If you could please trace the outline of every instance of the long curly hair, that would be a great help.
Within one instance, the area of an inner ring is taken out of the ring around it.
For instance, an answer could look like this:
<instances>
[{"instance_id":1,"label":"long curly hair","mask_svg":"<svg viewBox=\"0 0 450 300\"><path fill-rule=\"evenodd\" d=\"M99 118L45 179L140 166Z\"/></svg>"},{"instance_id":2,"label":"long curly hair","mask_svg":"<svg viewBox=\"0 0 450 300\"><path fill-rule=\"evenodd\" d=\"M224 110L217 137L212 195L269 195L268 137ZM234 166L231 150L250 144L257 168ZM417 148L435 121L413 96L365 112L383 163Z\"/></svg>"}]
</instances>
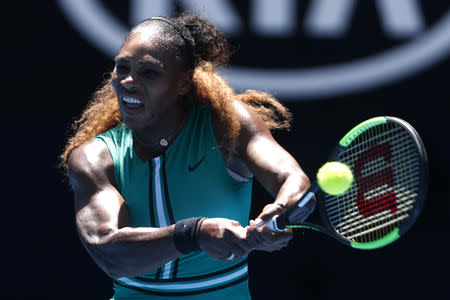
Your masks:
<instances>
[{"instance_id":1,"label":"long curly hair","mask_svg":"<svg viewBox=\"0 0 450 300\"><path fill-rule=\"evenodd\" d=\"M290 129L292 115L280 102L271 95L262 91L248 90L242 93L236 93L229 85L223 77L218 74L217 70L226 65L229 60L230 52L228 42L222 33L212 24L203 18L194 14L182 13L178 17L168 19L178 25L177 29L168 23L160 20L147 19L133 27L126 38L130 37L136 32L148 26L159 26L163 33L165 39L170 39L176 50L176 58L181 60L189 68L193 68L193 87L191 91L186 97L190 98L191 105L210 104L212 109L217 113L221 122L226 126L227 132L224 138L230 141L233 149L240 129L239 118L234 109L233 102L237 100L246 103L256 112L270 130L281 129ZM68 159L72 151L96 136L113 128L122 122L117 98L109 76L93 95L79 119L75 120L71 126L72 132L60 157L61 165L67 175ZM193 47L193 57L187 57L190 50L185 47ZM190 45L186 45L185 38L190 39ZM178 29L183 31L184 39L179 33Z\"/></svg>"}]
</instances>

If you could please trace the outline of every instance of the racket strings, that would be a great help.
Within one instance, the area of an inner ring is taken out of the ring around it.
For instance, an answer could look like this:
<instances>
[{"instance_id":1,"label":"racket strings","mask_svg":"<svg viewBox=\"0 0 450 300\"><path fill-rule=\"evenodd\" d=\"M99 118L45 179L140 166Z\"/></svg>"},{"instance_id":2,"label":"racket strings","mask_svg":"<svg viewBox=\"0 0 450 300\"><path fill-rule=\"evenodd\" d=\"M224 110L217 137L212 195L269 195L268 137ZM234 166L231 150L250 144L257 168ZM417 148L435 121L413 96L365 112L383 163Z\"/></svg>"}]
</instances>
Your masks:
<instances>
[{"instance_id":1,"label":"racket strings","mask_svg":"<svg viewBox=\"0 0 450 300\"><path fill-rule=\"evenodd\" d=\"M395 128L388 129L384 128L382 129L386 131L380 132L379 127L374 128L377 129L374 136L370 131L365 131L362 136L362 140L364 140L365 144L360 143L356 143L356 146L349 147L349 150L343 153L343 156L347 155L346 160L351 161L357 159L366 149L368 145L377 144L378 141L385 138L385 142L392 142L392 136L399 130ZM378 157L374 159L369 159L365 167L362 171L361 177L366 177L372 174L364 174L369 172L375 174L381 170L386 168L386 163L383 157ZM345 224L345 228L349 227L356 223L346 216L337 222L341 225L344 220ZM348 212L348 205L352 201L344 201L343 210ZM370 240L377 239L377 235L373 237L369 237ZM347 198L351 199L356 197L355 195L351 195ZM355 230L359 229L362 226L358 226L354 225ZM338 205L338 209L341 210L341 205ZM395 152L393 157L398 157ZM343 215L339 212L338 215L340 217ZM407 140L408 136L406 136L403 138ZM359 213L356 213L355 216L359 216ZM371 224L370 226L376 227ZM403 142L402 140L397 142ZM373 156L377 157L377 155Z\"/></svg>"},{"instance_id":2,"label":"racket strings","mask_svg":"<svg viewBox=\"0 0 450 300\"><path fill-rule=\"evenodd\" d=\"M349 240L364 243L380 239L390 233L394 228L399 227L402 221L408 217L416 202L420 180L419 156L416 146L409 133L399 125L392 123L376 125L362 133L339 155L339 160L351 167L354 172L355 181L351 188L343 196L326 196L325 206L329 220L337 232Z\"/></svg>"},{"instance_id":3,"label":"racket strings","mask_svg":"<svg viewBox=\"0 0 450 300\"><path fill-rule=\"evenodd\" d=\"M339 217L341 221L359 221L359 219L363 219L364 217L359 211L356 206L351 206L345 215L339 215L339 209L335 206L326 211L328 211L329 220L336 224L337 222L339 227L344 227L342 223L343 222L339 222ZM412 198L416 195L409 190L403 188L398 190L397 197L403 199L402 203L397 203L397 210L400 211L406 207L410 208L410 205L414 205L414 201L410 200L411 201L405 200L408 198ZM375 190L371 191L372 194L372 199L378 197L376 196L388 192L395 190L392 188L385 189L381 187L379 192L375 194ZM374 216L370 216L365 218L368 222L375 217ZM383 213L386 214L389 212L380 212L379 216L381 217ZM369 201L371 198L366 197Z\"/></svg>"},{"instance_id":4,"label":"racket strings","mask_svg":"<svg viewBox=\"0 0 450 300\"><path fill-rule=\"evenodd\" d=\"M370 240L377 239L389 233L394 227L398 226L400 221L408 216L404 214L409 212L408 206L407 209L399 210L400 203L397 200L398 196L396 192L391 190L393 187L389 186L387 192L393 197L392 204L396 206L392 208L390 214L388 208L389 207L380 207L381 210L389 213L383 215L378 218L378 222L374 224L376 226L371 225L370 223L366 225L362 232L358 234L363 238L363 242L365 242L364 238L368 238ZM391 158L391 162L392 170L397 170L401 171L403 169L398 167L398 163L392 157L396 157L394 151L393 152L391 148L392 153ZM391 143L388 145L392 145L391 138L395 138L397 136L391 131L387 131L389 132L388 136L389 136L388 140L382 141L385 143ZM404 145L404 141L399 138L398 145ZM392 178L392 184L394 187L396 179ZM370 236L363 235L369 230ZM366 201L372 201L365 196L365 198ZM382 182L377 182L376 186L377 186ZM397 176L397 179L403 177L401 176ZM404 146L399 149L405 148ZM396 213L397 217L394 217ZM377 127L376 129L381 128ZM378 178L379 180L382 178ZM403 156L396 156L399 157Z\"/></svg>"}]
</instances>

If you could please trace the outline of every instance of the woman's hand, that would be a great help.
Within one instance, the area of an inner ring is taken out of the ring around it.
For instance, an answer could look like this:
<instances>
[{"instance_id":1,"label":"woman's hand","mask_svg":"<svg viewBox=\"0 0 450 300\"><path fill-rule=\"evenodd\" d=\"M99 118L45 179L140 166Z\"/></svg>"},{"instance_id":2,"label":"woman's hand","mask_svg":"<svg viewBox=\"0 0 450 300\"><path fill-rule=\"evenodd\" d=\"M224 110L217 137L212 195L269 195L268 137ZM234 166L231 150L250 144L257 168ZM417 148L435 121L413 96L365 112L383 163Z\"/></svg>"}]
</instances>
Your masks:
<instances>
[{"instance_id":1,"label":"woman's hand","mask_svg":"<svg viewBox=\"0 0 450 300\"><path fill-rule=\"evenodd\" d=\"M267 251L271 252L279 250L282 248L287 246L292 237L293 233L291 229L285 229L284 232L274 232L268 229L266 225L268 221L274 217L274 216L282 214L287 207L276 202L266 205L256 219L250 221L250 226L246 227L247 231L247 239L253 249ZM296 222L302 222L311 214L315 207L315 196L307 203L306 203L303 209L298 211L296 215Z\"/></svg>"},{"instance_id":2,"label":"woman's hand","mask_svg":"<svg viewBox=\"0 0 450 300\"><path fill-rule=\"evenodd\" d=\"M251 226L254 222L254 225L258 226L262 226L268 222L273 217L277 215L280 215L284 210L283 206L275 203L270 203L272 204L267 204L263 209L262 211L254 221L253 220L249 221Z\"/></svg>"},{"instance_id":3,"label":"woman's hand","mask_svg":"<svg viewBox=\"0 0 450 300\"><path fill-rule=\"evenodd\" d=\"M247 240L247 230L241 226L239 222L223 218L208 218L202 222L199 232L199 244L201 249L212 258L218 260L222 260L233 261L247 255L252 249L249 242Z\"/></svg>"},{"instance_id":4,"label":"woman's hand","mask_svg":"<svg viewBox=\"0 0 450 300\"><path fill-rule=\"evenodd\" d=\"M247 240L251 246L253 250L258 250L271 252L280 250L288 245L290 240L292 239L293 233L291 229L285 229L284 232L274 232L268 229L265 225L261 227L258 226L252 221L251 225L246 227L247 233Z\"/></svg>"},{"instance_id":5,"label":"woman's hand","mask_svg":"<svg viewBox=\"0 0 450 300\"><path fill-rule=\"evenodd\" d=\"M250 223L254 222L257 226L261 226L265 224L276 215L281 215L287 207L283 205L278 204L275 202L265 206L259 216L254 221L250 221ZM302 209L297 208L294 213L290 216L290 220L295 223L300 223L305 221L314 210L316 205L316 200L314 195L307 203L305 203Z\"/></svg>"},{"instance_id":6,"label":"woman's hand","mask_svg":"<svg viewBox=\"0 0 450 300\"><path fill-rule=\"evenodd\" d=\"M247 240L250 244L253 249L271 252L279 250L287 246L293 235L292 230L290 229L285 229L284 232L274 232L268 229L265 223L267 223L273 216L281 214L283 211L283 207L275 203L273 203L265 206L263 210L258 217L254 220L250 220L250 226L246 226L247 234Z\"/></svg>"}]
</instances>

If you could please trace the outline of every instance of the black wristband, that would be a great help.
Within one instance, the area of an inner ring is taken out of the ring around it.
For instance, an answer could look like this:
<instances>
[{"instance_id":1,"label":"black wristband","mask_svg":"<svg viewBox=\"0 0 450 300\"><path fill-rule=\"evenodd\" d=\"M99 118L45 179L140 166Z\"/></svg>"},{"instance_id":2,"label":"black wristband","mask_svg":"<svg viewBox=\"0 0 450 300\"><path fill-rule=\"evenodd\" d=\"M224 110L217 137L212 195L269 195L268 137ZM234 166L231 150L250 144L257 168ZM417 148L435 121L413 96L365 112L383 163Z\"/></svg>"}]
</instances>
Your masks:
<instances>
[{"instance_id":1,"label":"black wristband","mask_svg":"<svg viewBox=\"0 0 450 300\"><path fill-rule=\"evenodd\" d=\"M176 249L183 254L186 254L200 250L198 238L199 228L201 224L205 218L203 217L196 217L194 218L184 219L177 222L174 227L173 238Z\"/></svg>"}]
</instances>

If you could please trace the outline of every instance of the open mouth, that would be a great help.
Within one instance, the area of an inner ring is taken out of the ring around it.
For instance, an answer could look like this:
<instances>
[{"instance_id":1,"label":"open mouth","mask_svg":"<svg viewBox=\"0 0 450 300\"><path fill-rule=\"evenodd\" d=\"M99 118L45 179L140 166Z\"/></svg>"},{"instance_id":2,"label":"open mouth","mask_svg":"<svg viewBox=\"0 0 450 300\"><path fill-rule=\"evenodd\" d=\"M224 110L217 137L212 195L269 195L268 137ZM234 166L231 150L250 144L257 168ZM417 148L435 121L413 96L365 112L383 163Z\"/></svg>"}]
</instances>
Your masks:
<instances>
[{"instance_id":1,"label":"open mouth","mask_svg":"<svg viewBox=\"0 0 450 300\"><path fill-rule=\"evenodd\" d=\"M126 107L131 108L139 108L143 106L143 102L140 100L135 98L129 97L123 97L123 102L124 102Z\"/></svg>"}]
</instances>

